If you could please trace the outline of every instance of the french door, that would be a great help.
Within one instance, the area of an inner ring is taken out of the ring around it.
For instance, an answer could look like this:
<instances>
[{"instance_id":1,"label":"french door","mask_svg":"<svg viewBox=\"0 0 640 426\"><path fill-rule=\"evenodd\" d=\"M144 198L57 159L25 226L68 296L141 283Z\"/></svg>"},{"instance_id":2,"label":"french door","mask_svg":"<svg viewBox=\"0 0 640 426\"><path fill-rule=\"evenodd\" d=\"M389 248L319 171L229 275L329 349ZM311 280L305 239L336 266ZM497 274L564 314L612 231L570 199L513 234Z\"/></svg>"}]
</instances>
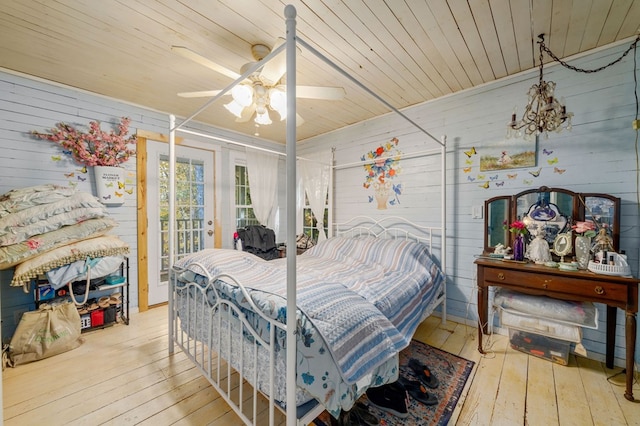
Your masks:
<instances>
[{"instance_id":1,"label":"french door","mask_svg":"<svg viewBox=\"0 0 640 426\"><path fill-rule=\"evenodd\" d=\"M200 149L176 146L175 187L175 260L202 249L214 247L214 152ZM169 167L168 144L148 140L147 147L147 172L148 182L147 186L148 236L148 305L151 306L168 301L169 257L169 192Z\"/></svg>"}]
</instances>

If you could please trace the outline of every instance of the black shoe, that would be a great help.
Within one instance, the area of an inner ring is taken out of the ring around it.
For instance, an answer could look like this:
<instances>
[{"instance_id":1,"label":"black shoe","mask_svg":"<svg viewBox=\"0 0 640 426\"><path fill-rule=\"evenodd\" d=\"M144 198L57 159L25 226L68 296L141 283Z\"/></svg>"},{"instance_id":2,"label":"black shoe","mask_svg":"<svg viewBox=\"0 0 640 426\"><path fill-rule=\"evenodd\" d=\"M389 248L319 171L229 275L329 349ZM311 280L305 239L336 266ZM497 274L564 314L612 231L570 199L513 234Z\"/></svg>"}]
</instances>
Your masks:
<instances>
[{"instance_id":1,"label":"black shoe","mask_svg":"<svg viewBox=\"0 0 640 426\"><path fill-rule=\"evenodd\" d=\"M379 418L369 412L368 407L362 403L358 402L348 411L342 411L338 419L333 424L337 426L374 426L379 425Z\"/></svg>"},{"instance_id":2,"label":"black shoe","mask_svg":"<svg viewBox=\"0 0 640 426\"><path fill-rule=\"evenodd\" d=\"M403 385L397 382L396 382L381 386L367 389L366 394L371 404L372 405L382 410L390 413L400 418L406 418L409 416L408 407L408 395L406 390Z\"/></svg>"},{"instance_id":3,"label":"black shoe","mask_svg":"<svg viewBox=\"0 0 640 426\"><path fill-rule=\"evenodd\" d=\"M405 388L410 396L417 401L425 405L429 406L438 405L438 400L436 396L428 392L425 386L419 381L414 381L406 379L402 375L399 379L399 381Z\"/></svg>"},{"instance_id":4,"label":"black shoe","mask_svg":"<svg viewBox=\"0 0 640 426\"><path fill-rule=\"evenodd\" d=\"M438 387L439 383L438 379L433 374L426 365L422 364L419 360L412 358L409 361L408 366L422 383L429 388L434 389Z\"/></svg>"}]
</instances>

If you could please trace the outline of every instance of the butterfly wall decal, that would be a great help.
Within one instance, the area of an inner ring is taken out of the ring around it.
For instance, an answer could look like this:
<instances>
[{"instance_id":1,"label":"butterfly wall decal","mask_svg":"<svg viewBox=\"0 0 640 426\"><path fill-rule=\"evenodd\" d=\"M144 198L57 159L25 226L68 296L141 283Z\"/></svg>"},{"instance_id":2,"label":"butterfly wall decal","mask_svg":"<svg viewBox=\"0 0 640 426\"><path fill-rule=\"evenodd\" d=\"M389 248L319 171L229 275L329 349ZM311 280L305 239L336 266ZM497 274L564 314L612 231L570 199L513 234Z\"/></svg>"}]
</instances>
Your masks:
<instances>
[{"instance_id":1,"label":"butterfly wall decal","mask_svg":"<svg viewBox=\"0 0 640 426\"><path fill-rule=\"evenodd\" d=\"M504 185L504 181L500 181L502 182L496 182L495 185L497 187L502 187Z\"/></svg>"},{"instance_id":2,"label":"butterfly wall decal","mask_svg":"<svg viewBox=\"0 0 640 426\"><path fill-rule=\"evenodd\" d=\"M110 188L114 187L114 183L112 182L108 182L110 183L106 183L105 186L105 187Z\"/></svg>"},{"instance_id":3,"label":"butterfly wall decal","mask_svg":"<svg viewBox=\"0 0 640 426\"><path fill-rule=\"evenodd\" d=\"M471 165L473 164L473 160L468 158L468 159L465 160L465 164L467 165Z\"/></svg>"},{"instance_id":4,"label":"butterfly wall decal","mask_svg":"<svg viewBox=\"0 0 640 426\"><path fill-rule=\"evenodd\" d=\"M558 162L558 158L556 157L555 157L552 159L547 160L548 164L551 165L556 164Z\"/></svg>"},{"instance_id":5,"label":"butterfly wall decal","mask_svg":"<svg viewBox=\"0 0 640 426\"><path fill-rule=\"evenodd\" d=\"M67 173L63 174L66 176L64 177L71 178L75 176L75 173L73 172L69 172L71 173Z\"/></svg>"},{"instance_id":6,"label":"butterfly wall decal","mask_svg":"<svg viewBox=\"0 0 640 426\"><path fill-rule=\"evenodd\" d=\"M110 194L106 196L101 197L105 200L107 200L111 199L111 194Z\"/></svg>"},{"instance_id":7,"label":"butterfly wall decal","mask_svg":"<svg viewBox=\"0 0 640 426\"><path fill-rule=\"evenodd\" d=\"M122 182L118 181L118 187L119 189L123 189L125 186L124 182Z\"/></svg>"},{"instance_id":8,"label":"butterfly wall decal","mask_svg":"<svg viewBox=\"0 0 640 426\"><path fill-rule=\"evenodd\" d=\"M479 180L483 180L485 179L485 175L478 175L477 178Z\"/></svg>"},{"instance_id":9,"label":"butterfly wall decal","mask_svg":"<svg viewBox=\"0 0 640 426\"><path fill-rule=\"evenodd\" d=\"M563 174L566 170L567 169L559 169L558 167L554 167L554 172L559 174Z\"/></svg>"},{"instance_id":10,"label":"butterfly wall decal","mask_svg":"<svg viewBox=\"0 0 640 426\"><path fill-rule=\"evenodd\" d=\"M489 183L490 182L486 181L481 185L478 186L485 189L487 189L489 188Z\"/></svg>"},{"instance_id":11,"label":"butterfly wall decal","mask_svg":"<svg viewBox=\"0 0 640 426\"><path fill-rule=\"evenodd\" d=\"M472 169L471 167L465 167L467 168L463 168L463 172L466 173L470 173Z\"/></svg>"},{"instance_id":12,"label":"butterfly wall decal","mask_svg":"<svg viewBox=\"0 0 640 426\"><path fill-rule=\"evenodd\" d=\"M58 162L56 161L61 161L61 156L51 156L51 158L52 160Z\"/></svg>"},{"instance_id":13,"label":"butterfly wall decal","mask_svg":"<svg viewBox=\"0 0 640 426\"><path fill-rule=\"evenodd\" d=\"M114 193L117 197L121 197L125 194L121 193L120 193L116 191Z\"/></svg>"},{"instance_id":14,"label":"butterfly wall decal","mask_svg":"<svg viewBox=\"0 0 640 426\"><path fill-rule=\"evenodd\" d=\"M87 167L87 166L84 166L80 169L78 169L76 170L82 173L86 173L85 174L88 172Z\"/></svg>"},{"instance_id":15,"label":"butterfly wall decal","mask_svg":"<svg viewBox=\"0 0 640 426\"><path fill-rule=\"evenodd\" d=\"M467 156L467 157L471 158L473 155L477 154L475 147L473 147L468 151L464 151L464 152Z\"/></svg>"},{"instance_id":16,"label":"butterfly wall decal","mask_svg":"<svg viewBox=\"0 0 640 426\"><path fill-rule=\"evenodd\" d=\"M470 176L467 177L468 181L472 182L475 181L475 178L474 178Z\"/></svg>"},{"instance_id":17,"label":"butterfly wall decal","mask_svg":"<svg viewBox=\"0 0 640 426\"><path fill-rule=\"evenodd\" d=\"M77 179L80 181L85 181L88 179L85 177L77 176Z\"/></svg>"},{"instance_id":18,"label":"butterfly wall decal","mask_svg":"<svg viewBox=\"0 0 640 426\"><path fill-rule=\"evenodd\" d=\"M512 180L517 178L518 173L517 175L517 173L513 174L507 174L507 178Z\"/></svg>"},{"instance_id":19,"label":"butterfly wall decal","mask_svg":"<svg viewBox=\"0 0 640 426\"><path fill-rule=\"evenodd\" d=\"M523 184L527 185L531 185L533 182L533 180L523 179Z\"/></svg>"},{"instance_id":20,"label":"butterfly wall decal","mask_svg":"<svg viewBox=\"0 0 640 426\"><path fill-rule=\"evenodd\" d=\"M543 149L543 153L546 155L551 155L553 153L552 149L551 151L546 149L547 148Z\"/></svg>"},{"instance_id":21,"label":"butterfly wall decal","mask_svg":"<svg viewBox=\"0 0 640 426\"><path fill-rule=\"evenodd\" d=\"M499 175L493 175L495 176L491 176L488 178L492 181L493 181L497 180Z\"/></svg>"},{"instance_id":22,"label":"butterfly wall decal","mask_svg":"<svg viewBox=\"0 0 640 426\"><path fill-rule=\"evenodd\" d=\"M540 168L536 171L529 171L529 175L530 174L535 177L538 178L541 172L541 168Z\"/></svg>"},{"instance_id":23,"label":"butterfly wall decal","mask_svg":"<svg viewBox=\"0 0 640 426\"><path fill-rule=\"evenodd\" d=\"M129 188L131 189L124 189L124 190L126 193L131 195L133 192L133 188Z\"/></svg>"}]
</instances>

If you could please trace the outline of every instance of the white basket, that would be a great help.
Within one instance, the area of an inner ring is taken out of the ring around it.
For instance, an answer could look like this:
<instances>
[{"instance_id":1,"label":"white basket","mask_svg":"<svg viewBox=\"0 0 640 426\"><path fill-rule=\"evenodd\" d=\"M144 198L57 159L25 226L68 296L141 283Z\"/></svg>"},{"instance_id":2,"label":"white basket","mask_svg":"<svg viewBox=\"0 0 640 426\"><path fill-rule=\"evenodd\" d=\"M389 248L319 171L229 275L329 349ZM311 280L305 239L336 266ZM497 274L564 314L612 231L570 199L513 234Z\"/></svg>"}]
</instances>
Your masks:
<instances>
[{"instance_id":1,"label":"white basket","mask_svg":"<svg viewBox=\"0 0 640 426\"><path fill-rule=\"evenodd\" d=\"M588 270L599 274L621 276L631 276L630 267L627 265L618 266L616 265L603 264L589 261L588 266Z\"/></svg>"}]
</instances>

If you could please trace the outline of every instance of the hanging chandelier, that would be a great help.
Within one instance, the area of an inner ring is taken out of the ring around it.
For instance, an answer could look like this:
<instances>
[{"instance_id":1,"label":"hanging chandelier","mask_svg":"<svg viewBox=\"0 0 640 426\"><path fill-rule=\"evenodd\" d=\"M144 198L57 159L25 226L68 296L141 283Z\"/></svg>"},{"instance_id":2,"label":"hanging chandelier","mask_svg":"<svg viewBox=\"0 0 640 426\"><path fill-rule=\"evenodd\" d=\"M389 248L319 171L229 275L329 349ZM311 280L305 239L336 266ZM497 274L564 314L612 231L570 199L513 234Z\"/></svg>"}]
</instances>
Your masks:
<instances>
[{"instance_id":1,"label":"hanging chandelier","mask_svg":"<svg viewBox=\"0 0 640 426\"><path fill-rule=\"evenodd\" d=\"M543 133L548 137L548 132L555 131L559 133L565 128L570 131L572 127L571 120L573 113L567 112L565 104L563 99L558 100L555 94L556 83L552 81L543 81L543 60L544 34L540 34L538 43L540 47L539 64L539 82L531 87L528 92L528 102L522 117L518 122L516 119L517 111L515 107L511 119L507 126L507 138L513 137L529 139Z\"/></svg>"}]
</instances>

